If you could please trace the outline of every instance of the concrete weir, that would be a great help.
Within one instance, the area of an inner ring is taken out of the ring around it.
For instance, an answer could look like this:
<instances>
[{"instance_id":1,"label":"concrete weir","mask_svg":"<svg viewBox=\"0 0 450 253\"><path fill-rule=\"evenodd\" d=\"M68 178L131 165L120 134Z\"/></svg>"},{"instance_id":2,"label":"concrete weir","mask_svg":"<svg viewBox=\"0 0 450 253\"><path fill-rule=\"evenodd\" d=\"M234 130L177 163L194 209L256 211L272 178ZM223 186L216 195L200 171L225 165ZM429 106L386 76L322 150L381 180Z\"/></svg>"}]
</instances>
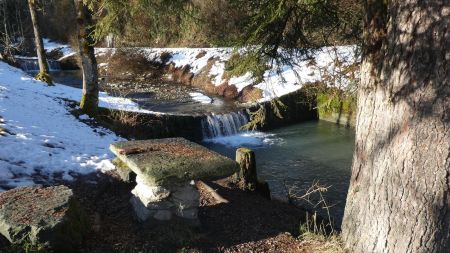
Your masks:
<instances>
[{"instance_id":1,"label":"concrete weir","mask_svg":"<svg viewBox=\"0 0 450 253\"><path fill-rule=\"evenodd\" d=\"M100 112L96 117L102 124L123 136L136 139L146 139L161 138L182 137L192 141L198 142L206 139L237 134L241 131L241 127L247 123L250 119L250 114L258 109L259 105L249 105L249 109L242 109L230 112L187 115L189 114L170 114L127 112L109 109L100 108ZM281 109L282 118L278 117L271 106L270 102L261 103L265 108L265 118L263 126L258 129L263 131L311 120L317 120L319 116L316 108L315 101L307 100L305 91L301 90L280 97L279 100L286 106Z\"/></svg>"}]
</instances>

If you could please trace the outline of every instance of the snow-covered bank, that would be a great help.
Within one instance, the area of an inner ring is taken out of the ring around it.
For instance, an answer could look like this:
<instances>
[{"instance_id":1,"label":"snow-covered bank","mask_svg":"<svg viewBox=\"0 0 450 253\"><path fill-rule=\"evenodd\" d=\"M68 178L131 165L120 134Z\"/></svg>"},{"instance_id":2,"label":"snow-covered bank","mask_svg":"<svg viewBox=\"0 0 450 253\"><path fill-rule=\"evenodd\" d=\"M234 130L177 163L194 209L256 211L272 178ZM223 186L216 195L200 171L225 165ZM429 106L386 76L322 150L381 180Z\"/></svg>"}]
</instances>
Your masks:
<instances>
[{"instance_id":1,"label":"snow-covered bank","mask_svg":"<svg viewBox=\"0 0 450 253\"><path fill-rule=\"evenodd\" d=\"M76 54L74 50L69 46L71 45L62 44L57 42L51 41L48 39L44 38L43 40L44 46L43 44L45 51L49 52L56 51L62 52L61 53L62 55L60 59L57 60L61 60L67 57L69 57Z\"/></svg>"},{"instance_id":2,"label":"snow-covered bank","mask_svg":"<svg viewBox=\"0 0 450 253\"><path fill-rule=\"evenodd\" d=\"M146 57L149 61L156 62L163 62L168 65L171 65L178 69L183 69L187 67L192 76L207 75L211 84L221 90L221 86L235 86L236 95L248 87L258 88L261 92L260 102L269 100L299 90L303 85L308 83L323 82L329 86L343 89L352 86L352 82L358 79L359 74L357 68L351 68L360 61L357 53L358 47L354 45L349 46L324 47L310 54L310 58L303 56L293 60L292 65L280 65L274 64L265 71L262 82L257 82L249 72L241 76L230 76L226 71L226 63L233 56L234 52L232 48L123 48L119 49L111 48L96 48L96 56L114 56L118 51L128 52L132 55L140 54ZM101 63L107 68L108 61Z\"/></svg>"},{"instance_id":3,"label":"snow-covered bank","mask_svg":"<svg viewBox=\"0 0 450 253\"><path fill-rule=\"evenodd\" d=\"M61 85L49 87L41 82L34 80L22 71L0 61L0 128L5 128L10 133L0 137L0 190L21 186L51 181L56 178L71 180L75 174L87 174L97 170L104 171L111 170L113 166L110 161L112 154L108 151L109 144L120 139L109 130L101 128L93 128L81 122L66 109L66 99L79 101L82 90ZM125 109L133 111L140 111L133 102L127 99L110 97L102 93L100 99L100 104L105 107ZM87 116L83 115L82 119L89 120Z\"/></svg>"},{"instance_id":4,"label":"snow-covered bank","mask_svg":"<svg viewBox=\"0 0 450 253\"><path fill-rule=\"evenodd\" d=\"M249 72L239 76L230 76L226 69L226 64L236 51L231 48L95 48L96 57L108 56L99 61L99 68L108 71L110 56L114 56L118 52L129 52L132 56L141 55L153 62L163 62L167 65L171 65L178 69L188 68L192 76L207 75L213 88L203 89L211 94L211 89L217 89L219 94L223 92L224 86L233 87L234 92L230 92L236 96L249 87L261 91L257 98L260 103L298 90L306 84L318 82L325 82L328 86L343 89L352 89L359 78L359 70L353 66L360 64L359 47L355 45L324 47L309 53L309 57L301 56L294 58L291 65L268 64L268 69L264 72L262 81L258 82ZM62 53L60 61L75 54L74 50L70 46L57 43L44 39L44 46L48 52L57 50ZM195 86L202 86L199 88L205 88L204 84ZM169 80L171 80L171 74L169 74Z\"/></svg>"}]
</instances>

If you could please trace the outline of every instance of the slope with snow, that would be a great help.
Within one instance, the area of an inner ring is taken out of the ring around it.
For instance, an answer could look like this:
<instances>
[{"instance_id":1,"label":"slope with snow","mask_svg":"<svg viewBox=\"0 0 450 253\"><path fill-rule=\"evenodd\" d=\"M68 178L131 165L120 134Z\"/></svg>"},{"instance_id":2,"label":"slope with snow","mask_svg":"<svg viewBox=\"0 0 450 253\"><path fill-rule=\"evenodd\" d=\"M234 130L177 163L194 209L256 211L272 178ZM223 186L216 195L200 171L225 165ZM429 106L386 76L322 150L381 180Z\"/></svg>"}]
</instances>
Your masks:
<instances>
[{"instance_id":1,"label":"slope with snow","mask_svg":"<svg viewBox=\"0 0 450 253\"><path fill-rule=\"evenodd\" d=\"M113 166L110 161L112 155L108 149L110 143L121 139L109 130L101 128L93 128L79 120L90 120L88 116L84 115L78 119L69 112L66 106L66 99L78 101L81 96L81 90L62 85L50 87L39 81L34 80L22 71L0 61L0 128L5 128L10 133L0 137L0 190L40 183L48 183L55 179L72 180L74 175L111 170ZM103 93L100 96L100 106L112 108L120 108L125 110L147 112L138 108L135 104L128 99L110 97Z\"/></svg>"},{"instance_id":2,"label":"slope with snow","mask_svg":"<svg viewBox=\"0 0 450 253\"><path fill-rule=\"evenodd\" d=\"M246 87L251 85L262 90L262 96L260 102L269 100L295 91L301 88L304 84L318 82L325 82L328 86L343 89L351 87L354 80L358 79L358 71L348 71L347 68L355 64L359 64L358 47L354 45L347 46L324 47L310 53L310 58L302 56L295 58L291 64L280 65L275 63L265 71L262 82L256 83L251 73L246 73L241 76L232 76L228 78L225 77L225 65L235 52L232 48L126 48L120 50L127 50L144 55L148 60L156 62L161 62L162 56L166 53L170 54L170 58L165 64L172 64L177 68L181 68L189 65L191 74L198 75L208 67L209 61L213 61L212 65L208 71L211 81L216 87L225 83L236 86L238 93ZM96 54L99 56L109 54L113 55L118 50L114 48L96 48Z\"/></svg>"}]
</instances>

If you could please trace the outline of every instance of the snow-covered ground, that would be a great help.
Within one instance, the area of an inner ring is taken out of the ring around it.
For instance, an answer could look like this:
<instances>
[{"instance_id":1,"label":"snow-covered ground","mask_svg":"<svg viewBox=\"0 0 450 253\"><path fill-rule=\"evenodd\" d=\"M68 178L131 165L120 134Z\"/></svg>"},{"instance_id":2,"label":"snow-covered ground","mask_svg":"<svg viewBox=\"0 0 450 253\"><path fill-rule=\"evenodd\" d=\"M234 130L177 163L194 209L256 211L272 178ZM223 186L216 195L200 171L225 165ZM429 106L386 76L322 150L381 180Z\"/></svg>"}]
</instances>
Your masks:
<instances>
[{"instance_id":1,"label":"snow-covered ground","mask_svg":"<svg viewBox=\"0 0 450 253\"><path fill-rule=\"evenodd\" d=\"M209 75L213 84L217 86L227 83L236 86L238 93L247 86L252 85L262 90L262 97L260 102L269 100L295 91L301 88L304 84L317 82L320 81L325 82L328 86L343 89L351 87L354 80L358 78L359 72L348 71L347 67L357 64L359 60L358 53L358 47L354 45L348 46L324 47L311 53L311 58L299 57L293 61L292 65L281 65L273 64L272 67L265 71L262 82L256 83L251 73L246 73L241 76L233 76L227 80L225 77L225 67L226 63L232 56L234 52L232 48L128 48L125 50L134 50L152 61L160 62L163 53L169 53L171 57L167 63L179 68L189 65L191 71L194 75L198 75L208 66L208 62L213 59L213 64L209 70ZM104 48L96 48L96 54L100 56L109 53L114 54L118 49Z\"/></svg>"},{"instance_id":2,"label":"snow-covered ground","mask_svg":"<svg viewBox=\"0 0 450 253\"><path fill-rule=\"evenodd\" d=\"M109 144L121 139L109 130L101 128L93 128L71 115L66 106L66 99L79 101L81 96L81 90L62 85L50 87L39 81L33 79L21 70L0 62L0 128L5 128L10 133L0 137L0 190L16 187L51 181L56 178L70 180L77 174L85 174L97 171L106 171L114 168L110 161L112 154L108 151ZM140 111L136 104L127 99L110 97L103 93L100 96L100 106L112 108L120 108L133 111ZM88 116L82 115L79 119L90 120Z\"/></svg>"},{"instance_id":3,"label":"snow-covered ground","mask_svg":"<svg viewBox=\"0 0 450 253\"><path fill-rule=\"evenodd\" d=\"M147 57L147 59L154 61L161 61L161 56L165 53L169 53L171 56L167 64L174 64L178 69L188 65L190 66L190 70L194 75L198 75L208 66L208 62L212 59L214 60L213 64L209 70L209 75L213 84L217 86L227 83L236 87L239 92L246 87L251 85L262 90L262 97L259 102L267 101L272 99L295 91L301 88L304 84L317 82L320 81L325 82L328 86L343 89L352 88L354 80L359 78L359 71L348 71L347 67L359 62L358 52L359 48L355 45L350 45L346 46L326 47L321 48L310 54L311 58L299 57L293 61L293 65L284 65L272 64L272 67L265 71L262 82L256 83L250 72L240 76L233 76L228 79L225 78L225 66L227 61L231 58L235 51L231 48L123 48L126 50L133 50ZM44 46L47 51L60 50L64 55L61 59L72 56L75 52L70 46L49 41L48 39L44 39ZM96 56L102 56L109 53L114 54L118 50L115 48L95 48ZM107 68L108 62L99 64L99 67ZM240 54L244 51L240 49Z\"/></svg>"}]
</instances>

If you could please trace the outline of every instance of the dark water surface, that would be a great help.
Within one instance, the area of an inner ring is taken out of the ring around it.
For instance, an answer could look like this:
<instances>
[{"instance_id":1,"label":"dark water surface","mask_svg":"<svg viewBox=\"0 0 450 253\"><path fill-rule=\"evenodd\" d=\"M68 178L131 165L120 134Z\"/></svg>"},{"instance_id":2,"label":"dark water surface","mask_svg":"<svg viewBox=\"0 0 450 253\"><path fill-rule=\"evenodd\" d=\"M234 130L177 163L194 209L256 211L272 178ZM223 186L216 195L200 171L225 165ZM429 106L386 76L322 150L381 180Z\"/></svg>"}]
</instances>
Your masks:
<instances>
[{"instance_id":1,"label":"dark water surface","mask_svg":"<svg viewBox=\"0 0 450 253\"><path fill-rule=\"evenodd\" d=\"M222 154L234 159L236 147L245 146L251 148L255 151L259 177L265 180L269 183L272 193L278 195L285 195L288 189L294 190L298 194L303 195L306 189L318 181L322 186L331 186L324 195L328 205L335 205L329 209L338 226L341 222L345 205L345 201L349 184L354 143L354 131L329 122L320 121L303 123L279 129L265 133L246 133L236 136L218 138L204 142L204 145ZM310 210L311 205L304 201L298 203ZM320 215L326 215L323 209Z\"/></svg>"}]
</instances>

